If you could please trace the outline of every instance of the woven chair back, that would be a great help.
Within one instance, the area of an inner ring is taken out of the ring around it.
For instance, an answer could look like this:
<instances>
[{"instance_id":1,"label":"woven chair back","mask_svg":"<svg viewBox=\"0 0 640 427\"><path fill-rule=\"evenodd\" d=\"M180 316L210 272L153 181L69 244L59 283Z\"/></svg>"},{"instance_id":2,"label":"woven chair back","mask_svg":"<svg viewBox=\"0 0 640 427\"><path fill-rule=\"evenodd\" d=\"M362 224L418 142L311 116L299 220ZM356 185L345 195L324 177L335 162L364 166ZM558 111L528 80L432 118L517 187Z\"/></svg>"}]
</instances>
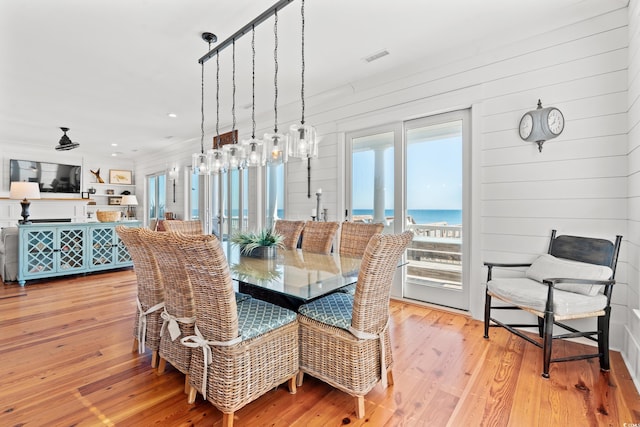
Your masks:
<instances>
[{"instance_id":1,"label":"woven chair back","mask_svg":"<svg viewBox=\"0 0 640 427\"><path fill-rule=\"evenodd\" d=\"M228 341L238 337L238 316L234 290L227 260L217 238L211 235L201 236L189 236L183 235L177 237L178 256L185 266L193 291L195 306L197 327L206 339L217 341Z\"/></svg>"},{"instance_id":2,"label":"woven chair back","mask_svg":"<svg viewBox=\"0 0 640 427\"><path fill-rule=\"evenodd\" d=\"M167 312L176 317L183 318L193 317L195 313L192 289L184 266L176 255L177 243L181 237L173 233L157 232L144 229L140 232L142 237L148 243L148 247L155 258L165 287L165 307Z\"/></svg>"},{"instance_id":3,"label":"woven chair back","mask_svg":"<svg viewBox=\"0 0 640 427\"><path fill-rule=\"evenodd\" d=\"M388 321L390 290L394 274L398 267L399 261L406 248L410 243L413 237L413 232L407 231L399 234L376 234L370 239L363 256L356 286L352 316L352 326L357 330L375 334L379 333Z\"/></svg>"},{"instance_id":4,"label":"woven chair back","mask_svg":"<svg viewBox=\"0 0 640 427\"><path fill-rule=\"evenodd\" d=\"M190 235L199 235L203 234L202 224L200 220L168 220L163 222L166 231L173 232L177 232Z\"/></svg>"},{"instance_id":5,"label":"woven chair back","mask_svg":"<svg viewBox=\"0 0 640 427\"><path fill-rule=\"evenodd\" d=\"M278 234L284 236L284 240L283 244L285 248L290 249L297 248L298 243L301 234L304 227L304 221L277 220L274 226L274 231Z\"/></svg>"},{"instance_id":6,"label":"woven chair back","mask_svg":"<svg viewBox=\"0 0 640 427\"><path fill-rule=\"evenodd\" d=\"M158 266L155 259L146 245L144 240L141 236L141 228L134 228L121 225L117 225L116 231L120 239L125 245L131 257L136 275L137 281L137 285L138 297L144 310L154 306L164 300L164 287Z\"/></svg>"},{"instance_id":7,"label":"woven chair back","mask_svg":"<svg viewBox=\"0 0 640 427\"><path fill-rule=\"evenodd\" d=\"M381 233L384 227L384 225L380 223L367 223L343 222L341 228L339 252L341 255L356 256L363 256L365 250L370 239L374 234Z\"/></svg>"},{"instance_id":8,"label":"woven chair back","mask_svg":"<svg viewBox=\"0 0 640 427\"><path fill-rule=\"evenodd\" d=\"M329 254L330 253L335 235L339 227L338 223L334 222L329 222L307 221L303 230L301 248L304 251Z\"/></svg>"}]
</instances>

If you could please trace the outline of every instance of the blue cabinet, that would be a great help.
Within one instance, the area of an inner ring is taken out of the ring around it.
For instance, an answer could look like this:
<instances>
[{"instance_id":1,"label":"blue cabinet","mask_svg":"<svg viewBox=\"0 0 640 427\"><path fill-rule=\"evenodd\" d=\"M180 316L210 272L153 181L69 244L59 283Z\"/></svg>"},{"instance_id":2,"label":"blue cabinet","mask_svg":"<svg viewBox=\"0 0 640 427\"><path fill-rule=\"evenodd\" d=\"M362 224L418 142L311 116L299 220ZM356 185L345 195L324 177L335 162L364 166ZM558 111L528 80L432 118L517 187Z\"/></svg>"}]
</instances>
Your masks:
<instances>
[{"instance_id":1,"label":"blue cabinet","mask_svg":"<svg viewBox=\"0 0 640 427\"><path fill-rule=\"evenodd\" d=\"M115 230L116 226L122 224L133 227L140 227L140 221L129 221L109 223L60 223L29 225L19 225L19 252L18 281L20 285L24 285L27 280L118 268L133 265L130 256L125 246L119 239Z\"/></svg>"}]
</instances>

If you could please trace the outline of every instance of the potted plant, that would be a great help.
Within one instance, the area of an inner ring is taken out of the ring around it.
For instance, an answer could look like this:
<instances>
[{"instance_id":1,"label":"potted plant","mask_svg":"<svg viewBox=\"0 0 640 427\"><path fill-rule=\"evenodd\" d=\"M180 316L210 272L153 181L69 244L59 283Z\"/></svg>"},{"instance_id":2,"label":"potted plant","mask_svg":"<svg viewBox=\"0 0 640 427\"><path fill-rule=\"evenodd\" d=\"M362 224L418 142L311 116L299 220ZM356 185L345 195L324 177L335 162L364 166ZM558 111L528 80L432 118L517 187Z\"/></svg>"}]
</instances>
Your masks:
<instances>
[{"instance_id":1,"label":"potted plant","mask_svg":"<svg viewBox=\"0 0 640 427\"><path fill-rule=\"evenodd\" d=\"M234 234L231 238L231 243L240 247L241 256L242 255L260 258L275 258L278 247L282 248L283 246L284 237L270 229L264 229L258 232L241 232Z\"/></svg>"}]
</instances>

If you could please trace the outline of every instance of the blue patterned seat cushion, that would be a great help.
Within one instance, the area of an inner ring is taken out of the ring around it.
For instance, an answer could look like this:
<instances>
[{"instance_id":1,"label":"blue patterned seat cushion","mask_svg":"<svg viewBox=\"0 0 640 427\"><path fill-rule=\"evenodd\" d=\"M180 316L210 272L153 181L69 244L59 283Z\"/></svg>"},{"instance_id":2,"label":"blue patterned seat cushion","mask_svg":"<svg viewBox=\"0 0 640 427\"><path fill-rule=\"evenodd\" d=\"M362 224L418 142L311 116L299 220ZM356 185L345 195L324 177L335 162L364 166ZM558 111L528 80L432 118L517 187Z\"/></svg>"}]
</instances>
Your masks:
<instances>
[{"instance_id":1,"label":"blue patterned seat cushion","mask_svg":"<svg viewBox=\"0 0 640 427\"><path fill-rule=\"evenodd\" d=\"M238 303L240 302L248 299L252 297L250 295L238 292L235 292L236 303Z\"/></svg>"},{"instance_id":2,"label":"blue patterned seat cushion","mask_svg":"<svg viewBox=\"0 0 640 427\"><path fill-rule=\"evenodd\" d=\"M346 330L351 326L352 315L354 296L350 294L342 292L336 292L299 307L299 313L307 317L317 321L323 323Z\"/></svg>"},{"instance_id":3,"label":"blue patterned seat cushion","mask_svg":"<svg viewBox=\"0 0 640 427\"><path fill-rule=\"evenodd\" d=\"M238 315L238 325L240 334L243 340L247 340L258 336L296 320L296 313L290 310L253 298L249 298L237 303Z\"/></svg>"}]
</instances>

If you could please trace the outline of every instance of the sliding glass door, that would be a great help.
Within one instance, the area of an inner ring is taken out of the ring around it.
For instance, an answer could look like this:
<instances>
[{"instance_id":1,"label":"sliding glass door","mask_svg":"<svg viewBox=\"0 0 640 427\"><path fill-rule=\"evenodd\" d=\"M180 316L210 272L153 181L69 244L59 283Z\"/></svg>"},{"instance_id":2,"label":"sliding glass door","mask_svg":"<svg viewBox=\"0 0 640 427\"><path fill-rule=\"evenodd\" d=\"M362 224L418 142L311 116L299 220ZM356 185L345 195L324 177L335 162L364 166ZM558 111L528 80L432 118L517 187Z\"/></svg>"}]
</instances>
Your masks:
<instances>
[{"instance_id":1,"label":"sliding glass door","mask_svg":"<svg viewBox=\"0 0 640 427\"><path fill-rule=\"evenodd\" d=\"M147 224L153 229L155 229L159 220L163 220L164 218L166 206L166 173L157 173L159 174L147 175L147 210L146 214Z\"/></svg>"},{"instance_id":2,"label":"sliding glass door","mask_svg":"<svg viewBox=\"0 0 640 427\"><path fill-rule=\"evenodd\" d=\"M463 243L464 229L463 213L465 204L465 169L468 120L468 111L464 110L405 122L406 198L407 228L414 233L413 241L407 252L407 273L404 285L404 297L466 310L469 306L469 290L464 279L464 247Z\"/></svg>"},{"instance_id":3,"label":"sliding glass door","mask_svg":"<svg viewBox=\"0 0 640 427\"><path fill-rule=\"evenodd\" d=\"M469 306L469 292L466 279L465 256L466 247L463 242L465 196L467 185L467 153L469 141L469 112L464 110L351 133L346 136L351 161L347 163L347 175L351 181L347 194L348 217L354 221L383 223L385 233L396 233L410 229L414 234L413 242L406 252L407 269L401 284L394 284L394 295L417 300L466 310Z\"/></svg>"}]
</instances>

